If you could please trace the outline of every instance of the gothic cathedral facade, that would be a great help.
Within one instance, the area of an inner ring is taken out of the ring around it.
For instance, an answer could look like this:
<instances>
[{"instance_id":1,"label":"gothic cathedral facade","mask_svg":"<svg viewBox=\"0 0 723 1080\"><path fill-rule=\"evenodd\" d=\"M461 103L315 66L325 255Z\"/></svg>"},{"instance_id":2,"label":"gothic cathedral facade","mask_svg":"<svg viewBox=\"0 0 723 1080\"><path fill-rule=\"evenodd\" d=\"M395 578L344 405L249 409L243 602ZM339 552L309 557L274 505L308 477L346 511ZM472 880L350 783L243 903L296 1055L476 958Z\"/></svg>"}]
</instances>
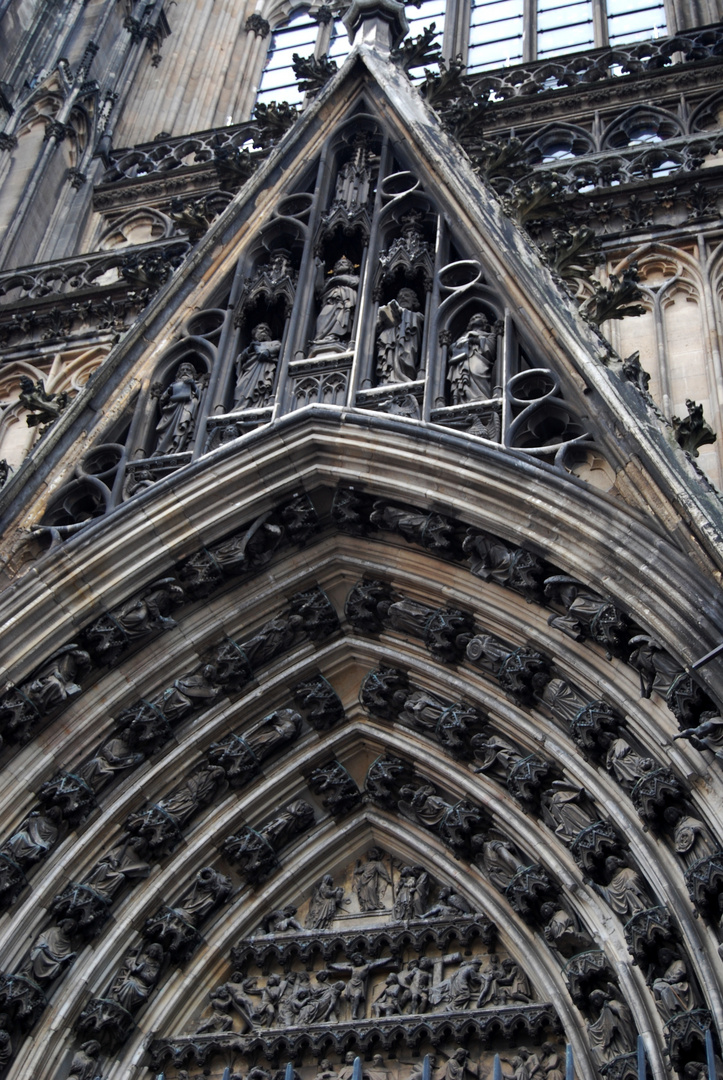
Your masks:
<instances>
[{"instance_id":1,"label":"gothic cathedral facade","mask_svg":"<svg viewBox=\"0 0 723 1080\"><path fill-rule=\"evenodd\" d=\"M707 1080L723 1075L723 508L723 25L717 0L226 0L0 0L0 859L0 1077L4 1080Z\"/></svg>"}]
</instances>

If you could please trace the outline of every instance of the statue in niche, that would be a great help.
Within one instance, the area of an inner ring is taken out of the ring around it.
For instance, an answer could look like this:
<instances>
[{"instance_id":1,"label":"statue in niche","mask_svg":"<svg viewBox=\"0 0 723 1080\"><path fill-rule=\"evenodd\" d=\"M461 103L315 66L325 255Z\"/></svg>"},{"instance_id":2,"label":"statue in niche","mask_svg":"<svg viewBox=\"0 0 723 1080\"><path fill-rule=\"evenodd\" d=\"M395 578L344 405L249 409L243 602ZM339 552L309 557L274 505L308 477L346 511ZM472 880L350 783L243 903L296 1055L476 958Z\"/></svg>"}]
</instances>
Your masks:
<instances>
[{"instance_id":1,"label":"statue in niche","mask_svg":"<svg viewBox=\"0 0 723 1080\"><path fill-rule=\"evenodd\" d=\"M658 961L665 969L663 975L655 979L652 984L652 988L656 1004L664 1022L668 1021L677 1013L691 1011L695 1006L694 997L685 962L670 949L661 947L658 954Z\"/></svg>"},{"instance_id":2,"label":"statue in niche","mask_svg":"<svg viewBox=\"0 0 723 1080\"><path fill-rule=\"evenodd\" d=\"M399 809L402 814L411 820L432 828L440 823L450 808L450 804L437 793L433 785L429 784L421 784L416 788L410 785L404 785L399 792Z\"/></svg>"},{"instance_id":3,"label":"statue in niche","mask_svg":"<svg viewBox=\"0 0 723 1080\"><path fill-rule=\"evenodd\" d=\"M601 737L609 743L606 758L606 768L613 774L620 785L630 791L634 786L644 775L655 767L655 761L651 758L645 758L634 750L626 740L604 733Z\"/></svg>"},{"instance_id":4,"label":"statue in niche","mask_svg":"<svg viewBox=\"0 0 723 1080\"><path fill-rule=\"evenodd\" d=\"M556 717L568 723L572 723L588 703L568 681L558 678L548 679L546 674L533 677L533 684L541 699Z\"/></svg>"},{"instance_id":5,"label":"statue in niche","mask_svg":"<svg viewBox=\"0 0 723 1080\"><path fill-rule=\"evenodd\" d=\"M521 1047L517 1055L512 1059L502 1058L501 1060L512 1066L513 1071L511 1075L513 1080L531 1080L540 1071L540 1061L537 1055L532 1053L526 1047ZM510 1074L503 1074L503 1076L509 1076Z\"/></svg>"},{"instance_id":6,"label":"statue in niche","mask_svg":"<svg viewBox=\"0 0 723 1080\"><path fill-rule=\"evenodd\" d=\"M339 1080L352 1080L355 1059L356 1055L353 1051L350 1051L345 1054L344 1065L338 1070Z\"/></svg>"},{"instance_id":7,"label":"statue in niche","mask_svg":"<svg viewBox=\"0 0 723 1080\"><path fill-rule=\"evenodd\" d=\"M444 886L440 890L437 902L434 906L424 913L424 918L449 917L471 914L471 909L464 897L457 893L449 886Z\"/></svg>"},{"instance_id":8,"label":"statue in niche","mask_svg":"<svg viewBox=\"0 0 723 1080\"><path fill-rule=\"evenodd\" d=\"M386 978L383 988L371 1006L371 1015L375 1018L400 1015L402 1011L402 998L404 990L397 974L391 972Z\"/></svg>"},{"instance_id":9,"label":"statue in niche","mask_svg":"<svg viewBox=\"0 0 723 1080\"><path fill-rule=\"evenodd\" d=\"M478 763L472 770L477 773L487 773L505 783L511 770L523 757L519 750L506 740L497 735L475 734L471 740L471 746L473 750L475 759Z\"/></svg>"},{"instance_id":10,"label":"statue in niche","mask_svg":"<svg viewBox=\"0 0 723 1080\"><path fill-rule=\"evenodd\" d=\"M475 958L462 963L450 976L433 986L429 995L429 1003L437 1009L447 1012L463 1011L472 1005L479 995L482 983L482 978L480 974L481 959ZM457 953L444 958L450 962L462 960L461 955Z\"/></svg>"},{"instance_id":11,"label":"statue in niche","mask_svg":"<svg viewBox=\"0 0 723 1080\"><path fill-rule=\"evenodd\" d=\"M236 362L237 381L234 393L234 409L262 408L268 404L272 391L282 343L274 338L268 323L260 323L252 329L251 342L238 356Z\"/></svg>"},{"instance_id":12,"label":"statue in niche","mask_svg":"<svg viewBox=\"0 0 723 1080\"><path fill-rule=\"evenodd\" d=\"M571 911L557 903L549 901L541 905L540 912L541 918L544 922L543 933L547 941L552 945L561 949L572 949L580 951L591 947L592 943L590 939L582 930L578 919Z\"/></svg>"},{"instance_id":13,"label":"statue in niche","mask_svg":"<svg viewBox=\"0 0 723 1080\"><path fill-rule=\"evenodd\" d=\"M701 859L715 854L720 848L703 822L692 816L685 813L679 807L669 806L663 811L663 817L667 824L673 827L673 834L675 850L683 859L687 867L691 867Z\"/></svg>"},{"instance_id":14,"label":"statue in niche","mask_svg":"<svg viewBox=\"0 0 723 1080\"><path fill-rule=\"evenodd\" d=\"M329 1060L324 1058L319 1061L318 1070L313 1080L338 1080L338 1075Z\"/></svg>"},{"instance_id":15,"label":"statue in niche","mask_svg":"<svg viewBox=\"0 0 723 1080\"><path fill-rule=\"evenodd\" d=\"M639 912L652 908L654 905L647 894L640 875L634 870L626 865L624 861L616 856L609 856L605 861L605 870L610 879L608 885L603 886L593 883L594 887L607 902L611 908L616 914L629 918Z\"/></svg>"},{"instance_id":16,"label":"statue in niche","mask_svg":"<svg viewBox=\"0 0 723 1080\"><path fill-rule=\"evenodd\" d=\"M378 322L379 334L377 340L377 380L379 384L409 382L417 379L424 320L424 315L420 312L418 297L412 288L404 287L399 290L397 297L379 309Z\"/></svg>"},{"instance_id":17,"label":"statue in niche","mask_svg":"<svg viewBox=\"0 0 723 1080\"><path fill-rule=\"evenodd\" d=\"M180 677L158 697L151 703L160 707L166 719L174 726L205 702L215 698L220 692L220 688L213 683L217 670L211 665L205 665L199 672L185 674Z\"/></svg>"},{"instance_id":18,"label":"statue in niche","mask_svg":"<svg viewBox=\"0 0 723 1080\"><path fill-rule=\"evenodd\" d=\"M441 1072L440 1080L465 1080L468 1074L475 1077L480 1077L480 1066L472 1064L469 1060L469 1052L463 1048L458 1048L448 1060L445 1064Z\"/></svg>"},{"instance_id":19,"label":"statue in niche","mask_svg":"<svg viewBox=\"0 0 723 1080\"><path fill-rule=\"evenodd\" d=\"M99 1074L99 1059L101 1048L100 1043L95 1040L89 1040L81 1045L74 1055L71 1064L68 1080L95 1080Z\"/></svg>"},{"instance_id":20,"label":"statue in niche","mask_svg":"<svg viewBox=\"0 0 723 1080\"><path fill-rule=\"evenodd\" d=\"M497 839L483 842L482 847L482 859L484 867L491 881L500 891L504 891L518 872L528 864L522 861L514 852L511 844L507 841Z\"/></svg>"},{"instance_id":21,"label":"statue in niche","mask_svg":"<svg viewBox=\"0 0 723 1080\"><path fill-rule=\"evenodd\" d=\"M264 919L262 926L264 934L268 934L283 933L293 931L304 931L300 923L295 917L298 909L293 905L289 905L288 907L274 911Z\"/></svg>"},{"instance_id":22,"label":"statue in niche","mask_svg":"<svg viewBox=\"0 0 723 1080\"><path fill-rule=\"evenodd\" d=\"M69 697L81 693L81 687L77 681L91 668L91 659L88 653L72 644L62 648L52 655L36 673L34 678L23 686L23 692L44 715Z\"/></svg>"},{"instance_id":23,"label":"statue in niche","mask_svg":"<svg viewBox=\"0 0 723 1080\"><path fill-rule=\"evenodd\" d=\"M306 924L306 929L326 929L340 911L344 902L344 887L334 887L332 876L327 874L320 881L312 897L307 915Z\"/></svg>"},{"instance_id":24,"label":"statue in niche","mask_svg":"<svg viewBox=\"0 0 723 1080\"><path fill-rule=\"evenodd\" d=\"M281 709L266 717L243 736L245 742L260 760L264 760L277 750L295 740L301 730L301 715L291 708Z\"/></svg>"},{"instance_id":25,"label":"statue in niche","mask_svg":"<svg viewBox=\"0 0 723 1080\"><path fill-rule=\"evenodd\" d=\"M610 992L597 989L592 991L589 996L589 1003L592 1008L599 1011L598 1019L586 1026L591 1047L598 1066L603 1066L619 1055L633 1052L635 1035L631 1014L626 1004L618 996L618 989L609 984Z\"/></svg>"},{"instance_id":26,"label":"statue in niche","mask_svg":"<svg viewBox=\"0 0 723 1080\"><path fill-rule=\"evenodd\" d=\"M565 1063L559 1051L549 1042L544 1042L541 1047L541 1059L540 1064L546 1080L564 1080L565 1077L564 1068Z\"/></svg>"},{"instance_id":27,"label":"statue in niche","mask_svg":"<svg viewBox=\"0 0 723 1080\"><path fill-rule=\"evenodd\" d=\"M350 340L358 294L359 276L354 273L354 264L346 256L342 256L335 264L330 276L323 286L321 309L317 318L313 346L330 344L339 345ZM319 263L319 271L323 264Z\"/></svg>"},{"instance_id":28,"label":"statue in niche","mask_svg":"<svg viewBox=\"0 0 723 1080\"><path fill-rule=\"evenodd\" d=\"M503 323L499 321L492 325L484 314L476 313L470 319L465 332L450 345L447 366L447 375L450 386L451 405L459 405L474 401L490 399L492 395L492 377L497 355L497 343L502 333Z\"/></svg>"},{"instance_id":29,"label":"statue in niche","mask_svg":"<svg viewBox=\"0 0 723 1080\"><path fill-rule=\"evenodd\" d=\"M417 866L413 867L406 866L401 869L393 909L393 916L396 921L407 921L417 918L422 918L427 907L427 898L429 890L429 874L421 867Z\"/></svg>"},{"instance_id":30,"label":"statue in niche","mask_svg":"<svg viewBox=\"0 0 723 1080\"><path fill-rule=\"evenodd\" d=\"M108 901L112 900L125 883L135 879L142 879L148 876L151 869L143 857L148 847L144 838L125 835L113 848L96 863L84 884L88 885L99 895Z\"/></svg>"},{"instance_id":31,"label":"statue in niche","mask_svg":"<svg viewBox=\"0 0 723 1080\"><path fill-rule=\"evenodd\" d=\"M594 823L594 819L578 804L583 789L566 781L554 781L550 789L543 793L541 802L543 818L565 843L571 844L581 831Z\"/></svg>"},{"instance_id":32,"label":"statue in niche","mask_svg":"<svg viewBox=\"0 0 723 1080\"><path fill-rule=\"evenodd\" d=\"M369 850L365 862L357 861L353 875L352 889L356 893L360 909L363 913L384 910L383 898L392 881L391 876L383 861L383 855L380 849L375 847Z\"/></svg>"},{"instance_id":33,"label":"statue in niche","mask_svg":"<svg viewBox=\"0 0 723 1080\"><path fill-rule=\"evenodd\" d=\"M157 456L182 452L190 446L195 432L196 418L200 402L201 388L198 381L198 374L193 364L186 362L180 364L171 383L159 397L160 417L156 425L156 445L153 455Z\"/></svg>"},{"instance_id":34,"label":"statue in niche","mask_svg":"<svg viewBox=\"0 0 723 1080\"><path fill-rule=\"evenodd\" d=\"M97 749L93 757L78 769L77 773L94 791L98 791L110 781L116 773L134 767L142 762L146 756L141 752L135 753L131 751L122 736L114 736Z\"/></svg>"},{"instance_id":35,"label":"statue in niche","mask_svg":"<svg viewBox=\"0 0 723 1080\"><path fill-rule=\"evenodd\" d=\"M42 859L56 842L59 832L59 824L62 820L62 810L58 807L51 807L43 813L33 810L17 831L10 836L0 847L0 852L23 869L32 865Z\"/></svg>"},{"instance_id":36,"label":"statue in niche","mask_svg":"<svg viewBox=\"0 0 723 1080\"><path fill-rule=\"evenodd\" d=\"M368 147L368 136L364 132L356 134L352 158L342 166L337 175L333 206L344 206L350 215L367 205L369 199L372 180L371 153Z\"/></svg>"},{"instance_id":37,"label":"statue in niche","mask_svg":"<svg viewBox=\"0 0 723 1080\"><path fill-rule=\"evenodd\" d=\"M41 987L47 986L60 976L68 966L72 965L76 957L72 947L72 937L78 928L74 919L63 919L57 925L53 925L37 937L23 966L19 973L32 979Z\"/></svg>"},{"instance_id":38,"label":"statue in niche","mask_svg":"<svg viewBox=\"0 0 723 1080\"><path fill-rule=\"evenodd\" d=\"M388 1071L384 1066L384 1060L381 1054L374 1054L372 1060L372 1066L367 1072L368 1080L388 1080Z\"/></svg>"},{"instance_id":39,"label":"statue in niche","mask_svg":"<svg viewBox=\"0 0 723 1080\"><path fill-rule=\"evenodd\" d=\"M347 964L341 964L335 963L328 966L329 971L349 974L349 978L342 995L350 1004L352 1020L364 1018L367 993L367 981L371 972L381 967L399 967L398 962L385 957L375 960L365 961L362 953L357 953L351 956L351 962Z\"/></svg>"},{"instance_id":40,"label":"statue in niche","mask_svg":"<svg viewBox=\"0 0 723 1080\"><path fill-rule=\"evenodd\" d=\"M162 947L156 943L148 945L142 945L127 957L121 970L112 984L109 997L119 1003L127 1012L132 1013L148 999L159 978L160 969L164 954Z\"/></svg>"},{"instance_id":41,"label":"statue in niche","mask_svg":"<svg viewBox=\"0 0 723 1080\"><path fill-rule=\"evenodd\" d=\"M399 974L398 979L403 988L401 1000L402 1012L407 1010L412 1014L420 1014L426 1012L428 1007L430 991L432 986L434 964L431 958L424 957L412 958L407 962L406 971Z\"/></svg>"}]
</instances>

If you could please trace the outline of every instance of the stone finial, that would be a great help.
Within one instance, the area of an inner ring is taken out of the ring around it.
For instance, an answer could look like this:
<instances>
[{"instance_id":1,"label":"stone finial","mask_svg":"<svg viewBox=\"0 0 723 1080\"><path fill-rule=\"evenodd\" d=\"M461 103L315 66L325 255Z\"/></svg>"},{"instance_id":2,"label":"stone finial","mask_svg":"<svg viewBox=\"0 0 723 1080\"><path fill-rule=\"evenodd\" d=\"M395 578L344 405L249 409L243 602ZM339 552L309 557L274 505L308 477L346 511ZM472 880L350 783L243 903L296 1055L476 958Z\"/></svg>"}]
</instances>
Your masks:
<instances>
[{"instance_id":1,"label":"stone finial","mask_svg":"<svg viewBox=\"0 0 723 1080\"><path fill-rule=\"evenodd\" d=\"M351 44L363 44L375 45L385 50L389 50L397 46L409 32L409 27L404 10L404 4L396 0L352 0L348 10L343 19Z\"/></svg>"}]
</instances>

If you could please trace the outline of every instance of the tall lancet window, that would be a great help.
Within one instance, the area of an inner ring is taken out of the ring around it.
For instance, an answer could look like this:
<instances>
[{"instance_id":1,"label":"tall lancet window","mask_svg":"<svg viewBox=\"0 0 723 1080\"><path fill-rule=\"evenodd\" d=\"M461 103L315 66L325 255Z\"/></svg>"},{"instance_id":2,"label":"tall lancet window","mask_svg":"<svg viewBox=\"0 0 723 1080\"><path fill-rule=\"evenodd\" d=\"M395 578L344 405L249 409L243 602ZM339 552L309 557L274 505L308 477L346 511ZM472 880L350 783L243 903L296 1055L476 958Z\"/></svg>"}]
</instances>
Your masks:
<instances>
[{"instance_id":1,"label":"tall lancet window","mask_svg":"<svg viewBox=\"0 0 723 1080\"><path fill-rule=\"evenodd\" d=\"M523 0L487 0L472 4L468 58L468 71L474 72L518 62L522 59L523 23Z\"/></svg>"},{"instance_id":2,"label":"tall lancet window","mask_svg":"<svg viewBox=\"0 0 723 1080\"><path fill-rule=\"evenodd\" d=\"M609 43L613 45L663 36L667 33L665 13L663 0L608 0L607 5Z\"/></svg>"},{"instance_id":3,"label":"tall lancet window","mask_svg":"<svg viewBox=\"0 0 723 1080\"><path fill-rule=\"evenodd\" d=\"M591 47L595 44L594 37L592 0L538 0L537 13L537 48L538 58L571 52Z\"/></svg>"},{"instance_id":4,"label":"tall lancet window","mask_svg":"<svg viewBox=\"0 0 723 1080\"><path fill-rule=\"evenodd\" d=\"M266 63L260 82L257 101L263 103L271 101L284 101L290 104L300 104L303 96L298 87L292 64L294 54L306 58L312 55L320 56L326 54L340 65L349 51L348 33L340 20L321 21L312 17L307 8L299 8L291 15L288 20L276 28L272 35Z\"/></svg>"}]
</instances>

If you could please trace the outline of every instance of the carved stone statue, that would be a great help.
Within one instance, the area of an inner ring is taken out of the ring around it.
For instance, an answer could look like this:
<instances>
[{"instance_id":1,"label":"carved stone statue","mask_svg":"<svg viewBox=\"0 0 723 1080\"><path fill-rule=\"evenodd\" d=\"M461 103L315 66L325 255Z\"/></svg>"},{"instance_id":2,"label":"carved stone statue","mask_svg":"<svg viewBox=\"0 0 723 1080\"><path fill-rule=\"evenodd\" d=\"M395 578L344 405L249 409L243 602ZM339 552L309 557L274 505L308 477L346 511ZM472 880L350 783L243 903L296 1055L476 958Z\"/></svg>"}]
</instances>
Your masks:
<instances>
[{"instance_id":1,"label":"carved stone statue","mask_svg":"<svg viewBox=\"0 0 723 1080\"><path fill-rule=\"evenodd\" d=\"M478 1064L471 1063L469 1059L469 1052L463 1048L457 1048L445 1064L441 1073L441 1080L466 1080L467 1074L478 1078L480 1075L480 1068Z\"/></svg>"},{"instance_id":2,"label":"carved stone statue","mask_svg":"<svg viewBox=\"0 0 723 1080\"><path fill-rule=\"evenodd\" d=\"M523 757L519 750L510 743L498 735L475 734L471 740L471 744L477 764L473 771L479 773L483 772L488 773L501 781L505 783L511 770Z\"/></svg>"},{"instance_id":3,"label":"carved stone statue","mask_svg":"<svg viewBox=\"0 0 723 1080\"><path fill-rule=\"evenodd\" d=\"M292 905L287 907L273 912L264 919L263 924L263 932L267 934L284 933L292 931L303 931L301 924L295 917L297 908Z\"/></svg>"},{"instance_id":4,"label":"carved stone statue","mask_svg":"<svg viewBox=\"0 0 723 1080\"><path fill-rule=\"evenodd\" d=\"M77 774L96 792L106 785L117 773L136 766L146 758L142 752L133 753L121 735L113 737L97 749L93 757L78 768Z\"/></svg>"},{"instance_id":5,"label":"carved stone statue","mask_svg":"<svg viewBox=\"0 0 723 1080\"><path fill-rule=\"evenodd\" d=\"M336 263L329 278L324 282L322 296L322 305L317 319L313 345L331 344L338 345L349 340L351 334L357 300L359 277L354 272L354 265L346 256L342 256Z\"/></svg>"},{"instance_id":6,"label":"carved stone statue","mask_svg":"<svg viewBox=\"0 0 723 1080\"><path fill-rule=\"evenodd\" d=\"M690 1011L694 1006L694 997L685 962L673 953L671 949L661 948L658 954L658 961L665 969L663 975L655 979L652 984L653 992L658 1009L664 1022L668 1021L677 1013Z\"/></svg>"},{"instance_id":7,"label":"carved stone statue","mask_svg":"<svg viewBox=\"0 0 723 1080\"><path fill-rule=\"evenodd\" d=\"M482 849L484 867L491 881L500 891L504 891L518 872L527 865L515 853L509 841L495 840L483 842Z\"/></svg>"},{"instance_id":8,"label":"carved stone statue","mask_svg":"<svg viewBox=\"0 0 723 1080\"><path fill-rule=\"evenodd\" d=\"M553 902L547 902L540 907L540 915L544 923L543 932L546 939L550 944L562 950L570 950L581 951L592 946L591 939L582 931L578 919L565 907Z\"/></svg>"},{"instance_id":9,"label":"carved stone statue","mask_svg":"<svg viewBox=\"0 0 723 1080\"><path fill-rule=\"evenodd\" d=\"M612 986L610 994L596 988L588 997L591 1008L600 1012L596 1021L587 1024L587 1032L593 1054L599 1066L603 1066L618 1056L630 1052L634 1049L635 1033L631 1015L627 1006L617 995L617 990Z\"/></svg>"},{"instance_id":10,"label":"carved stone statue","mask_svg":"<svg viewBox=\"0 0 723 1080\"><path fill-rule=\"evenodd\" d=\"M62 810L58 807L52 806L43 813L39 811L32 811L16 832L12 834L0 847L0 852L24 869L31 866L43 858L56 842L59 832L59 825L62 820Z\"/></svg>"},{"instance_id":11,"label":"carved stone statue","mask_svg":"<svg viewBox=\"0 0 723 1080\"><path fill-rule=\"evenodd\" d=\"M431 958L422 956L418 959L412 958L407 962L406 970L398 974L399 982L403 989L400 1001L403 1010L415 1015L426 1012L428 1005L433 973L434 963Z\"/></svg>"},{"instance_id":12,"label":"carved stone statue","mask_svg":"<svg viewBox=\"0 0 723 1080\"><path fill-rule=\"evenodd\" d=\"M220 688L214 684L215 670L212 665L206 665L199 671L182 675L168 688L151 702L161 709L164 715L171 725L178 724L195 710L214 698L220 693Z\"/></svg>"},{"instance_id":13,"label":"carved stone statue","mask_svg":"<svg viewBox=\"0 0 723 1080\"><path fill-rule=\"evenodd\" d=\"M720 845L715 842L708 828L702 821L686 813L678 807L670 806L663 811L663 817L667 824L673 827L675 849L689 868L701 859L713 855L720 849Z\"/></svg>"},{"instance_id":14,"label":"carved stone statue","mask_svg":"<svg viewBox=\"0 0 723 1080\"><path fill-rule=\"evenodd\" d=\"M407 382L417 379L424 320L424 316L419 310L419 301L414 290L406 287L399 290L396 299L379 308L378 323L379 332L376 346L377 356L377 379L379 384Z\"/></svg>"},{"instance_id":15,"label":"carved stone statue","mask_svg":"<svg viewBox=\"0 0 723 1080\"><path fill-rule=\"evenodd\" d=\"M351 1018L355 1020L364 1018L367 989L367 981L371 972L381 967L390 967L399 966L397 962L392 961L387 957L366 961L361 953L352 955L350 963L344 964L335 963L328 965L328 970L348 974L349 978L342 996L350 1003L351 1013Z\"/></svg>"},{"instance_id":16,"label":"carved stone statue","mask_svg":"<svg viewBox=\"0 0 723 1080\"><path fill-rule=\"evenodd\" d=\"M180 826L184 825L197 811L211 803L219 792L225 788L225 771L219 767L205 765L198 768L171 794L160 801L159 805L165 814L172 818Z\"/></svg>"},{"instance_id":17,"label":"carved stone statue","mask_svg":"<svg viewBox=\"0 0 723 1080\"><path fill-rule=\"evenodd\" d=\"M79 1050L75 1052L71 1064L68 1080L95 1080L99 1073L99 1059L101 1047L99 1042L95 1040L88 1040L80 1046Z\"/></svg>"},{"instance_id":18,"label":"carved stone statue","mask_svg":"<svg viewBox=\"0 0 723 1080\"><path fill-rule=\"evenodd\" d=\"M365 133L361 133L355 142L353 157L341 167L337 176L334 197L334 205L341 205L351 214L365 206L369 200L372 171L370 162L371 153L367 147L367 139Z\"/></svg>"},{"instance_id":19,"label":"carved stone statue","mask_svg":"<svg viewBox=\"0 0 723 1080\"><path fill-rule=\"evenodd\" d=\"M111 901L124 885L130 881L147 877L151 869L143 857L148 847L143 838L125 835L112 849L97 862L84 882L106 900Z\"/></svg>"},{"instance_id":20,"label":"carved stone statue","mask_svg":"<svg viewBox=\"0 0 723 1080\"><path fill-rule=\"evenodd\" d=\"M579 805L579 799L582 794L582 789L565 781L554 781L551 788L542 795L542 815L561 839L566 843L571 844L579 833L585 828L594 823L594 818Z\"/></svg>"},{"instance_id":21,"label":"carved stone statue","mask_svg":"<svg viewBox=\"0 0 723 1080\"><path fill-rule=\"evenodd\" d=\"M686 728L676 735L673 739L688 739L699 751L709 750L720 759L723 759L723 718L719 716L709 716L695 727Z\"/></svg>"},{"instance_id":22,"label":"carved stone statue","mask_svg":"<svg viewBox=\"0 0 723 1080\"><path fill-rule=\"evenodd\" d=\"M62 648L52 655L36 672L32 680L23 686L23 692L43 715L72 696L81 692L81 688L77 681L89 670L91 663L90 655L73 643Z\"/></svg>"},{"instance_id":23,"label":"carved stone statue","mask_svg":"<svg viewBox=\"0 0 723 1080\"><path fill-rule=\"evenodd\" d=\"M476 1000L479 994L482 983L480 974L481 960L476 957L468 961L462 962L459 966L451 975L434 986L430 992L429 999L430 1004L437 1010L448 1012L463 1011L471 1006ZM454 959L461 960L460 954L454 954Z\"/></svg>"},{"instance_id":24,"label":"carved stone statue","mask_svg":"<svg viewBox=\"0 0 723 1080\"><path fill-rule=\"evenodd\" d=\"M175 620L170 617L170 611L185 600L185 594L174 578L169 577L157 581L138 596L112 613L114 620L130 640L134 640L158 629L166 630L177 626Z\"/></svg>"},{"instance_id":25,"label":"carved stone statue","mask_svg":"<svg viewBox=\"0 0 723 1080\"><path fill-rule=\"evenodd\" d=\"M332 876L327 874L320 881L312 897L307 915L306 924L306 929L326 929L340 911L343 903L344 893L343 887L334 887Z\"/></svg>"},{"instance_id":26,"label":"carved stone statue","mask_svg":"<svg viewBox=\"0 0 723 1080\"><path fill-rule=\"evenodd\" d=\"M31 978L39 985L44 987L49 985L62 974L64 970L74 962L76 955L72 948L72 937L78 927L73 919L65 919L48 928L37 937L23 966L20 973Z\"/></svg>"},{"instance_id":27,"label":"carved stone statue","mask_svg":"<svg viewBox=\"0 0 723 1080\"><path fill-rule=\"evenodd\" d=\"M269 324L260 323L252 331L252 341L240 354L236 361L237 380L234 395L234 409L261 408L268 404L272 391L281 348L281 341L274 339Z\"/></svg>"},{"instance_id":28,"label":"carved stone statue","mask_svg":"<svg viewBox=\"0 0 723 1080\"><path fill-rule=\"evenodd\" d=\"M200 401L200 387L197 381L198 375L194 365L184 361L179 366L170 385L164 390L159 399L160 416L156 426L156 446L154 452L154 456L183 452L190 446L195 432L196 418Z\"/></svg>"},{"instance_id":29,"label":"carved stone statue","mask_svg":"<svg viewBox=\"0 0 723 1080\"><path fill-rule=\"evenodd\" d=\"M393 909L393 918L398 921L408 921L415 918L421 918L426 910L429 887L429 874L421 867L417 866L413 867L405 866L400 872Z\"/></svg>"},{"instance_id":30,"label":"carved stone statue","mask_svg":"<svg viewBox=\"0 0 723 1080\"><path fill-rule=\"evenodd\" d=\"M371 1006L371 1015L375 1018L398 1015L402 1013L401 1001L403 993L403 988L396 973L391 973L387 976L383 988Z\"/></svg>"},{"instance_id":31,"label":"carved stone statue","mask_svg":"<svg viewBox=\"0 0 723 1080\"><path fill-rule=\"evenodd\" d=\"M177 903L173 910L184 919L196 926L202 922L213 908L222 903L230 896L232 889L232 883L229 878L210 867L205 867L198 872L192 886Z\"/></svg>"},{"instance_id":32,"label":"carved stone statue","mask_svg":"<svg viewBox=\"0 0 723 1080\"><path fill-rule=\"evenodd\" d=\"M440 890L437 902L434 906L424 913L424 918L451 917L470 914L472 910L466 900L449 886L444 886Z\"/></svg>"},{"instance_id":33,"label":"carved stone statue","mask_svg":"<svg viewBox=\"0 0 723 1080\"><path fill-rule=\"evenodd\" d=\"M655 766L653 759L643 757L634 750L627 741L620 737L609 737L609 746L606 758L606 765L608 769L622 786L630 790L643 775Z\"/></svg>"},{"instance_id":34,"label":"carved stone statue","mask_svg":"<svg viewBox=\"0 0 723 1080\"><path fill-rule=\"evenodd\" d=\"M360 910L364 912L384 910L383 898L392 880L389 871L383 861L383 856L381 850L377 848L371 848L367 854L365 863L358 859L354 871L352 889L356 893Z\"/></svg>"},{"instance_id":35,"label":"carved stone statue","mask_svg":"<svg viewBox=\"0 0 723 1080\"><path fill-rule=\"evenodd\" d=\"M128 1012L132 1014L147 1000L158 980L164 953L161 945L155 944L143 945L127 956L121 969L111 986L109 997L117 1002Z\"/></svg>"},{"instance_id":36,"label":"carved stone statue","mask_svg":"<svg viewBox=\"0 0 723 1080\"><path fill-rule=\"evenodd\" d=\"M609 856L605 861L605 868L610 880L607 886L593 885L604 898L615 913L628 918L637 913L653 907L654 905L647 893L640 876L636 871L626 865L624 861L616 856Z\"/></svg>"},{"instance_id":37,"label":"carved stone statue","mask_svg":"<svg viewBox=\"0 0 723 1080\"><path fill-rule=\"evenodd\" d=\"M491 326L485 314L477 313L470 318L466 331L450 345L447 374L450 387L450 400L452 405L458 405L473 401L488 399L492 396L492 377L497 354L497 342L502 332L502 323L498 322Z\"/></svg>"}]
</instances>

